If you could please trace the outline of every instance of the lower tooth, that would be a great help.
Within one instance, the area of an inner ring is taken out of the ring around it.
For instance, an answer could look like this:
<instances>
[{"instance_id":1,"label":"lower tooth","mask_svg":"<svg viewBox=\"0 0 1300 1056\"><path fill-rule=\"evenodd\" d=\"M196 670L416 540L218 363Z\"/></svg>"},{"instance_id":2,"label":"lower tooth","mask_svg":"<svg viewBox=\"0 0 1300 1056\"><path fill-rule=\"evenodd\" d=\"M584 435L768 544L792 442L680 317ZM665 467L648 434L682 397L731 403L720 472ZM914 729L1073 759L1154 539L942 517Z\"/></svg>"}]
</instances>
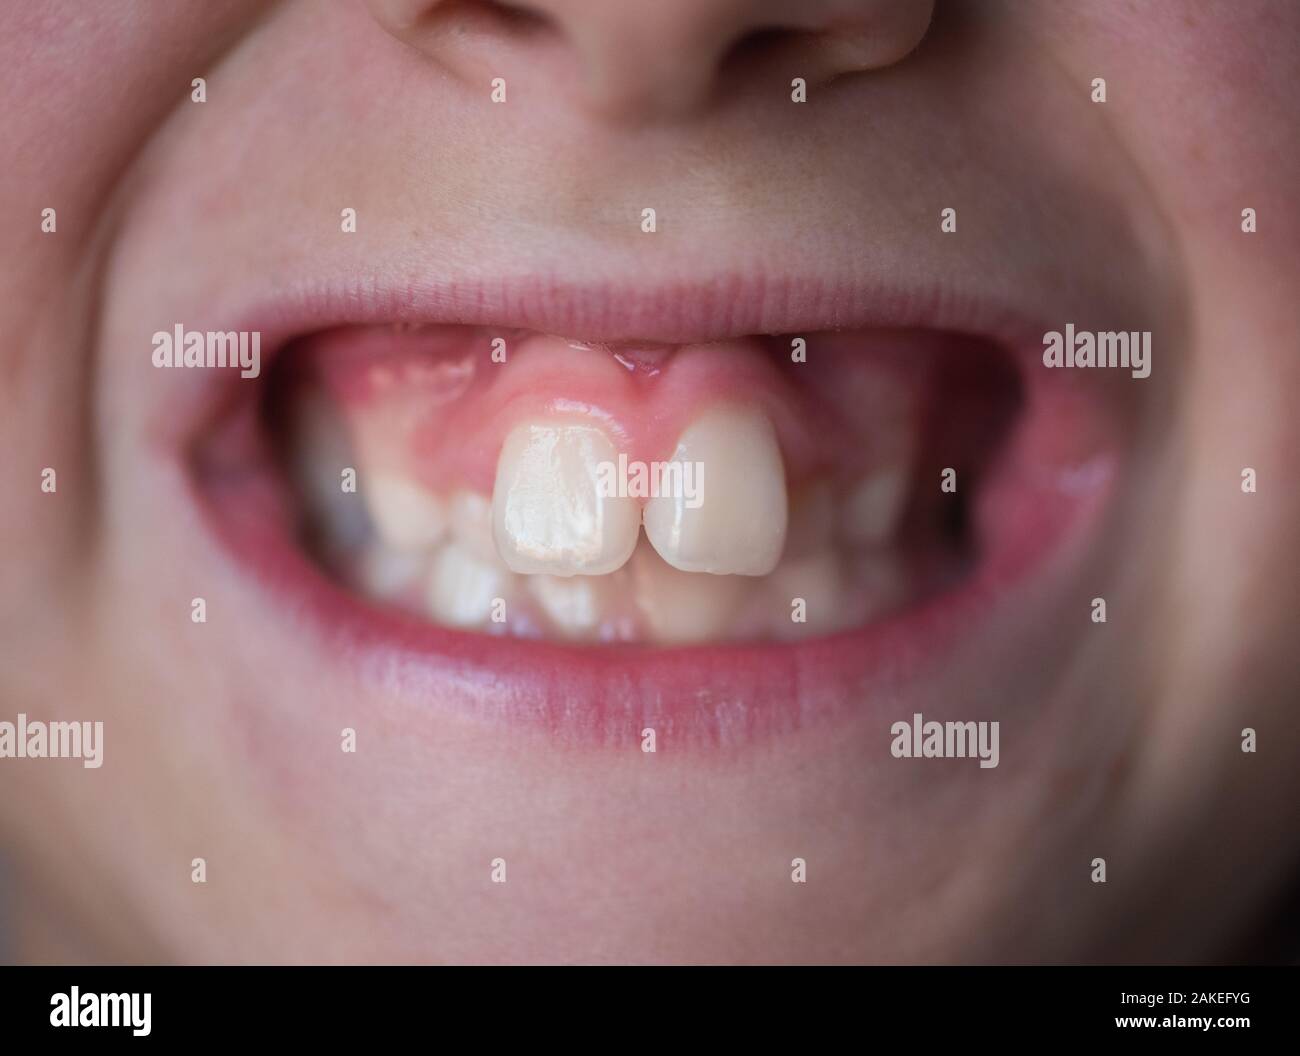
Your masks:
<instances>
[{"instance_id":1,"label":"lower tooth","mask_svg":"<svg viewBox=\"0 0 1300 1056\"><path fill-rule=\"evenodd\" d=\"M526 577L525 584L529 592L554 627L565 637L582 639L595 637L609 610L616 588L611 581L619 575L615 574L608 577L577 576L565 577L534 575Z\"/></svg>"},{"instance_id":2,"label":"lower tooth","mask_svg":"<svg viewBox=\"0 0 1300 1056\"><path fill-rule=\"evenodd\" d=\"M434 556L427 587L427 605L432 616L441 623L460 628L481 627L492 621L496 598L507 602L511 576L500 565L482 560L457 542L451 542L440 548Z\"/></svg>"},{"instance_id":3,"label":"lower tooth","mask_svg":"<svg viewBox=\"0 0 1300 1056\"><path fill-rule=\"evenodd\" d=\"M637 606L644 618L650 638L661 642L683 644L703 642L724 635L753 581L744 577L695 574L681 571L666 563L647 542L643 541L632 556L631 568Z\"/></svg>"},{"instance_id":4,"label":"lower tooth","mask_svg":"<svg viewBox=\"0 0 1300 1056\"><path fill-rule=\"evenodd\" d=\"M358 588L368 596L388 601L404 600L416 590L421 579L427 576L430 563L429 555L416 552L397 550L373 541L359 553L356 561Z\"/></svg>"},{"instance_id":5,"label":"lower tooth","mask_svg":"<svg viewBox=\"0 0 1300 1056\"><path fill-rule=\"evenodd\" d=\"M847 610L844 571L838 558L833 552L824 551L818 555L782 562L766 584L774 611L773 632L777 638L788 640L829 633L842 629L847 625ZM795 616L803 616L797 622Z\"/></svg>"}]
</instances>

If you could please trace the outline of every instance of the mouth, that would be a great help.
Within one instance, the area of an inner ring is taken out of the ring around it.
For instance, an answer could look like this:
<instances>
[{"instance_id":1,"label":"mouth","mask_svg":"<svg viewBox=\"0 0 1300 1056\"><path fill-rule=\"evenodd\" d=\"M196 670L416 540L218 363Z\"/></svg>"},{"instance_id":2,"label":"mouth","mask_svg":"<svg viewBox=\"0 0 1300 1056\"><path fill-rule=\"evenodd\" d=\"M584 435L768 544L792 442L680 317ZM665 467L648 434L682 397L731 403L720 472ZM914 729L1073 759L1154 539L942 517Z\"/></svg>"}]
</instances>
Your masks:
<instances>
[{"instance_id":1,"label":"mouth","mask_svg":"<svg viewBox=\"0 0 1300 1056\"><path fill-rule=\"evenodd\" d=\"M716 290L632 295L553 290L543 309L507 311L484 296L403 293L359 299L328 294L248 313L264 337L260 378L207 375L187 393L189 425L166 440L233 574L247 580L285 619L300 623L330 657L417 706L462 707L483 720L539 724L563 739L635 745L648 727L693 743L732 744L896 702L919 672L941 669L1007 612L1017 624L1060 599L1036 586L1085 553L1123 466L1132 408L1112 382L1042 368L1040 322L982 305L928 312L919 298L879 300L850 318L786 298L790 326L740 333L763 313L718 312Z\"/></svg>"}]
</instances>

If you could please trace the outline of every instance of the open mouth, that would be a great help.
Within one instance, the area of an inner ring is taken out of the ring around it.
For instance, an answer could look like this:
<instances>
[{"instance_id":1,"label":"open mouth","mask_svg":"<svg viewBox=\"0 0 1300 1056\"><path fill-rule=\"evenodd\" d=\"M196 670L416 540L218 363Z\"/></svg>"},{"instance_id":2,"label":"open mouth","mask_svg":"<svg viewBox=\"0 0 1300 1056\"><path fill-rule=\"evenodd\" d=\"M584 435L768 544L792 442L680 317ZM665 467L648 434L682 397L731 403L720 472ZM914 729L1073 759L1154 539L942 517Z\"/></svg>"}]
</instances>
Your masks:
<instances>
[{"instance_id":1,"label":"open mouth","mask_svg":"<svg viewBox=\"0 0 1300 1056\"><path fill-rule=\"evenodd\" d=\"M753 339L688 346L593 345L531 333L496 335L483 327L389 327L337 329L297 343L282 356L264 409L299 504L299 537L325 570L356 593L447 627L557 641L674 645L798 639L849 630L932 593L959 575L977 548L963 507L964 491L922 487L920 480L939 481L943 450L962 452L956 472L976 492L1000 421L1015 414L1017 375L995 359L962 385L964 399L947 399L932 386L958 378L964 348L912 333L813 335L815 370L794 338ZM347 488L346 467L355 467L361 501ZM936 416L934 399L956 411L949 420Z\"/></svg>"},{"instance_id":2,"label":"open mouth","mask_svg":"<svg viewBox=\"0 0 1300 1056\"><path fill-rule=\"evenodd\" d=\"M482 712L528 717L560 729L622 740L654 725L715 739L795 727L816 714L856 708L864 695L938 658L1034 576L1104 508L1126 440L1124 401L1109 396L1106 382L1043 369L1038 346L956 329L882 326L692 341L600 341L519 328L423 320L329 320L286 327L271 343L260 380L227 383L186 450L195 493L230 550L297 614L307 612L331 649L408 686L455 687Z\"/></svg>"}]
</instances>

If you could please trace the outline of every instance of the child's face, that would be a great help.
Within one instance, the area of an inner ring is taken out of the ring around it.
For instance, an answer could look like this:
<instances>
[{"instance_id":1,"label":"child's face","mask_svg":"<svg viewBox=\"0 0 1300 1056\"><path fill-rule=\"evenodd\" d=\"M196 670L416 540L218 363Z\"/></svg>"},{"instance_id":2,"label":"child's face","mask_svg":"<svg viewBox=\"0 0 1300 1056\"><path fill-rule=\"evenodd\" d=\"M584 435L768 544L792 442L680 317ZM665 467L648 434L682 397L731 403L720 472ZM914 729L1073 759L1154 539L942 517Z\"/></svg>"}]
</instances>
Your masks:
<instances>
[{"instance_id":1,"label":"child's face","mask_svg":"<svg viewBox=\"0 0 1300 1056\"><path fill-rule=\"evenodd\" d=\"M1295 647L1300 417L1296 96L1300 7L1283 1L1179 5L976 3L912 0L533 0L530 15L474 2L5 3L0 18L0 95L5 115L1 458L7 508L0 530L0 721L103 721L102 763L0 758L0 821L20 874L27 957L216 960L682 961L1191 959L1229 955L1280 891L1296 849L1290 818L1300 782ZM593 457L703 464L703 505L590 491ZM1148 371L1047 367L1044 332L1150 332ZM154 366L177 328L260 332L260 372ZM907 758L914 718L988 724L981 758ZM345 427L351 449L337 454L301 424L311 403Z\"/></svg>"}]
</instances>

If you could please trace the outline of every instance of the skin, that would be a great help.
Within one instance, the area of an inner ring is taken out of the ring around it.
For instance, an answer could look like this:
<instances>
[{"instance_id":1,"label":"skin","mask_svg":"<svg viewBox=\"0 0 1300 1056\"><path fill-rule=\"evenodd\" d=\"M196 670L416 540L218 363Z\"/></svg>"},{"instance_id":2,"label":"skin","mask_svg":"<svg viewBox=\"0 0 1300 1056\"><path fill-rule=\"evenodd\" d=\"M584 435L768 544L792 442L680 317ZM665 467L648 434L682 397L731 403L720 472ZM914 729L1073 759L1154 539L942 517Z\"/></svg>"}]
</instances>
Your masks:
<instances>
[{"instance_id":1,"label":"skin","mask_svg":"<svg viewBox=\"0 0 1300 1056\"><path fill-rule=\"evenodd\" d=\"M445 34L419 5L4 3L0 8L0 87L11 159L0 171L6 238L0 323L1 641L0 714L105 721L105 767L0 760L0 834L17 867L18 959L61 961L1194 961L1254 956L1297 866L1296 578L1287 571L1300 543L1300 492L1290 484L1300 425L1287 399L1300 386L1296 102L1300 8L1280 0L1149 5L940 4L921 49L907 54L918 27L897 5L766 4L762 12L710 0L633 12L596 0L540 0L547 25L519 35L489 23L468 40ZM1004 257L1049 277L1065 255L1102 288L1097 305L1143 321L1161 337L1129 482L1101 544L1046 577L1081 586L1036 627L1000 612L1001 636L927 674L916 696L928 703L966 699L973 671L1006 714L998 771L895 765L873 710L730 751L611 752L480 719L449 701L429 700L416 737L399 688L321 667L322 645L238 575L198 523L151 437L158 424L140 331L153 332L199 306L310 268L348 274L384 250L401 268L566 273L581 282L614 267L653 277L691 260L704 274L781 250L796 269L818 267L817 231L843 228L846 216L879 247L899 247L920 269L1015 287ZM821 51L729 56L729 42L800 12L841 34ZM957 200L961 249L935 250L932 217ZM790 61L821 95L804 115L784 100ZM665 221L651 251L628 216L657 201ZM1095 594L1109 598L1108 634L1080 615ZM484 85L509 68L510 104L492 107ZM204 595L214 616L200 628L188 620L190 597ZM362 218L353 242L337 234L343 204ZM627 41L677 41L617 63ZM357 756L337 751L342 726L360 729ZM488 861L507 858L509 883L488 883ZM793 856L809 862L809 884L789 883ZM209 102L188 102L193 76L207 77ZM1088 101L1092 77L1108 78L1108 102ZM875 38L843 12L883 18ZM40 492L44 466L58 468L58 494ZM57 234L39 232L44 207L58 208ZM1242 728L1258 731L1259 752L1240 752ZM195 856L208 860L208 883L190 883ZM1092 858L1107 858L1107 884L1091 882ZM1257 210L1259 232L1241 233L1242 208ZM1240 491L1245 466L1258 471L1258 493Z\"/></svg>"}]
</instances>

